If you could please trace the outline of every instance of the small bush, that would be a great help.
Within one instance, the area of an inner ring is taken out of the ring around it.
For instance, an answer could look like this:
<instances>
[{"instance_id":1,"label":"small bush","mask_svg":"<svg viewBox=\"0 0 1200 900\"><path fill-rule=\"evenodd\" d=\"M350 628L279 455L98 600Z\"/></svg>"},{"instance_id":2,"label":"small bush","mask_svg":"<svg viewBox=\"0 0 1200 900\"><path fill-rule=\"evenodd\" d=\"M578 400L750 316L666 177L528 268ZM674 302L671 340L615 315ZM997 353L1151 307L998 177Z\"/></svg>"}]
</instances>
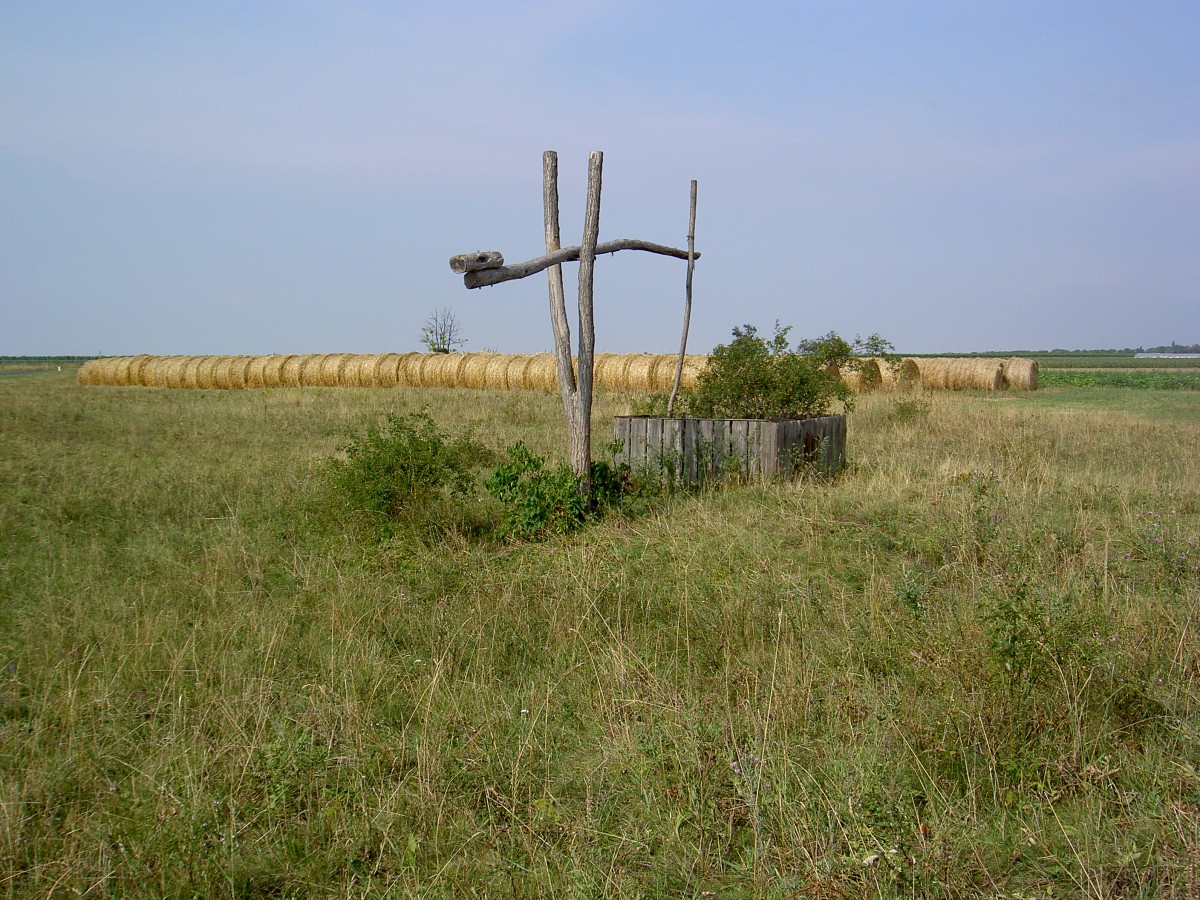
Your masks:
<instances>
[{"instance_id":1,"label":"small bush","mask_svg":"<svg viewBox=\"0 0 1200 900\"><path fill-rule=\"evenodd\" d=\"M701 373L695 386L682 394L681 415L708 418L724 417L735 418L796 419L827 415L838 404L846 411L853 407L853 395L839 375L839 371L861 366L860 356L866 355L891 356L891 345L876 334L864 340L857 338L852 345L832 332L821 338L801 341L794 350L788 343L789 327L781 327L777 321L773 338L769 341L759 336L755 327L749 324L733 329L733 341L714 348L706 369Z\"/></svg>"},{"instance_id":2,"label":"small bush","mask_svg":"<svg viewBox=\"0 0 1200 900\"><path fill-rule=\"evenodd\" d=\"M344 457L331 460L328 467L329 480L336 494L351 508L377 516L396 519L419 513L426 515L446 498L466 496L476 484L471 468L488 460L491 453L468 434L450 436L442 433L426 412L400 416L389 414L384 425L369 427L365 434L351 439L342 449Z\"/></svg>"},{"instance_id":3,"label":"small bush","mask_svg":"<svg viewBox=\"0 0 1200 900\"><path fill-rule=\"evenodd\" d=\"M512 539L535 540L554 534L566 534L578 528L586 519L619 502L623 492L623 483L619 473L606 463L594 462L591 469L591 491L587 494L581 491L579 478L566 464L549 467L545 458L534 454L521 442L508 448L508 458L498 466L486 484L486 489L504 508L501 536Z\"/></svg>"}]
</instances>

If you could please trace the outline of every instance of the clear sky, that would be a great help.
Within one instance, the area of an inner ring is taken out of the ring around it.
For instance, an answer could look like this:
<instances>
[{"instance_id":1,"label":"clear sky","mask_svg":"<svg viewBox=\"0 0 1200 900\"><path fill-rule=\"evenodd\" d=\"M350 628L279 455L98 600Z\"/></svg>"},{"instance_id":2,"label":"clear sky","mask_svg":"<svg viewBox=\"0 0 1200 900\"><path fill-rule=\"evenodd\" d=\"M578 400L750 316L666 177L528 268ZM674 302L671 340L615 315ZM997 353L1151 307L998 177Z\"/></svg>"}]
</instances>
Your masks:
<instances>
[{"instance_id":1,"label":"clear sky","mask_svg":"<svg viewBox=\"0 0 1200 900\"><path fill-rule=\"evenodd\" d=\"M600 240L627 237L686 246L689 180L698 179L697 263L690 351L706 352L740 323L794 325L793 337L880 332L903 353L1128 346L1200 342L1200 4L1193 0L914 0L766 3L543 0L520 2L244 2L0 0L0 355L397 352L418 349L421 325L436 308L452 309L473 351L532 352L552 349L544 276L468 292L446 262L455 253L494 248L514 262L542 255L541 152L559 151L564 244L580 240L588 150L605 151ZM597 349L615 352L672 352L678 348L686 264L650 254L624 251L596 263ZM573 302L576 265L563 272Z\"/></svg>"}]
</instances>

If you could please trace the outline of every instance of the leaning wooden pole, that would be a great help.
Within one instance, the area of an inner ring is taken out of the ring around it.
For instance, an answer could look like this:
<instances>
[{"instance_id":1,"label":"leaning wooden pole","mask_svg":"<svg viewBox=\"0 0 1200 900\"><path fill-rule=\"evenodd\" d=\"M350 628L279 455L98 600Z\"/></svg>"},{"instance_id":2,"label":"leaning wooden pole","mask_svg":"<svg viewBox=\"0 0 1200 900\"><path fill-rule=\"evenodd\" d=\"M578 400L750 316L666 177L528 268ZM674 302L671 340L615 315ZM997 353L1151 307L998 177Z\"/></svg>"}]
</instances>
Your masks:
<instances>
[{"instance_id":1,"label":"leaning wooden pole","mask_svg":"<svg viewBox=\"0 0 1200 900\"><path fill-rule=\"evenodd\" d=\"M581 492L590 497L591 448L590 443L595 334L593 308L594 267L596 246L598 242L602 180L603 152L593 150L589 156L588 182L584 229L580 249L578 280L579 334L578 372L576 377L578 410L578 433L571 436L571 465L581 480Z\"/></svg>"},{"instance_id":2,"label":"leaning wooden pole","mask_svg":"<svg viewBox=\"0 0 1200 900\"><path fill-rule=\"evenodd\" d=\"M692 179L690 190L690 206L688 240L688 263L685 286L685 304L681 344L672 387L667 407L668 416L672 415L674 404L679 391L686 350L692 303L693 277L695 262L695 227L697 200L697 181Z\"/></svg>"},{"instance_id":3,"label":"leaning wooden pole","mask_svg":"<svg viewBox=\"0 0 1200 900\"><path fill-rule=\"evenodd\" d=\"M575 408L576 383L573 369L569 321L566 314L564 288L561 265L557 264L548 268L548 282L550 314L555 345L559 388L570 434ZM543 158L543 186L545 237L548 256L560 250L559 198L558 194L557 155L556 151L545 151Z\"/></svg>"}]
</instances>

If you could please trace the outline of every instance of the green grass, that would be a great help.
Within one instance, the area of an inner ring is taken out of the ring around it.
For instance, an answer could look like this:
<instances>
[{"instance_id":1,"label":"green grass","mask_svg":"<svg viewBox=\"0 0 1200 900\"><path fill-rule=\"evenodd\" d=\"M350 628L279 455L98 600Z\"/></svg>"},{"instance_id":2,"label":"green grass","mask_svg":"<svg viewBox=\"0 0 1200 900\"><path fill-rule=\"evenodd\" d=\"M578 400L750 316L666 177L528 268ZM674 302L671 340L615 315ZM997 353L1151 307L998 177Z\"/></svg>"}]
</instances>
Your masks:
<instances>
[{"instance_id":1,"label":"green grass","mask_svg":"<svg viewBox=\"0 0 1200 900\"><path fill-rule=\"evenodd\" d=\"M1200 367L1191 370L1167 369L1143 370L1081 370L1049 369L1039 373L1039 387L1092 387L1145 389L1154 390L1200 390Z\"/></svg>"},{"instance_id":2,"label":"green grass","mask_svg":"<svg viewBox=\"0 0 1200 900\"><path fill-rule=\"evenodd\" d=\"M1200 396L1190 393L1057 388L1035 394L866 397L850 421L851 470L837 480L754 486L666 499L646 514L613 517L561 541L510 545L454 532L385 534L341 509L320 478L322 461L366 425L427 406L442 425L469 425L496 449L521 439L536 452L561 455L561 406L555 395L331 389L219 392L82 387L54 373L0 381L0 883L5 896L348 896L875 897L1190 896L1200 879L1200 737L1197 539L1200 529ZM600 395L595 428L602 437L627 401Z\"/></svg>"}]
</instances>

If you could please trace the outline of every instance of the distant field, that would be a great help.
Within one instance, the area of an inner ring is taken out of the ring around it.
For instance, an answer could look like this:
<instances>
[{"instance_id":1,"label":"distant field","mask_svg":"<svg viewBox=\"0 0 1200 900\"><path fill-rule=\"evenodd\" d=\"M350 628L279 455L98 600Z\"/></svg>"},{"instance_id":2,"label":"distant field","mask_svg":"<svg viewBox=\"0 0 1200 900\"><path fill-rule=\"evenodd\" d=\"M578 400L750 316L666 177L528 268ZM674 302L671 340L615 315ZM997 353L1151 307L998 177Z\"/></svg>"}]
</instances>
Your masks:
<instances>
[{"instance_id":1,"label":"distant field","mask_svg":"<svg viewBox=\"0 0 1200 900\"><path fill-rule=\"evenodd\" d=\"M1200 367L1189 370L1173 370L1059 369L1041 369L1039 376L1039 386L1044 387L1104 387L1173 390L1200 390Z\"/></svg>"}]
</instances>

